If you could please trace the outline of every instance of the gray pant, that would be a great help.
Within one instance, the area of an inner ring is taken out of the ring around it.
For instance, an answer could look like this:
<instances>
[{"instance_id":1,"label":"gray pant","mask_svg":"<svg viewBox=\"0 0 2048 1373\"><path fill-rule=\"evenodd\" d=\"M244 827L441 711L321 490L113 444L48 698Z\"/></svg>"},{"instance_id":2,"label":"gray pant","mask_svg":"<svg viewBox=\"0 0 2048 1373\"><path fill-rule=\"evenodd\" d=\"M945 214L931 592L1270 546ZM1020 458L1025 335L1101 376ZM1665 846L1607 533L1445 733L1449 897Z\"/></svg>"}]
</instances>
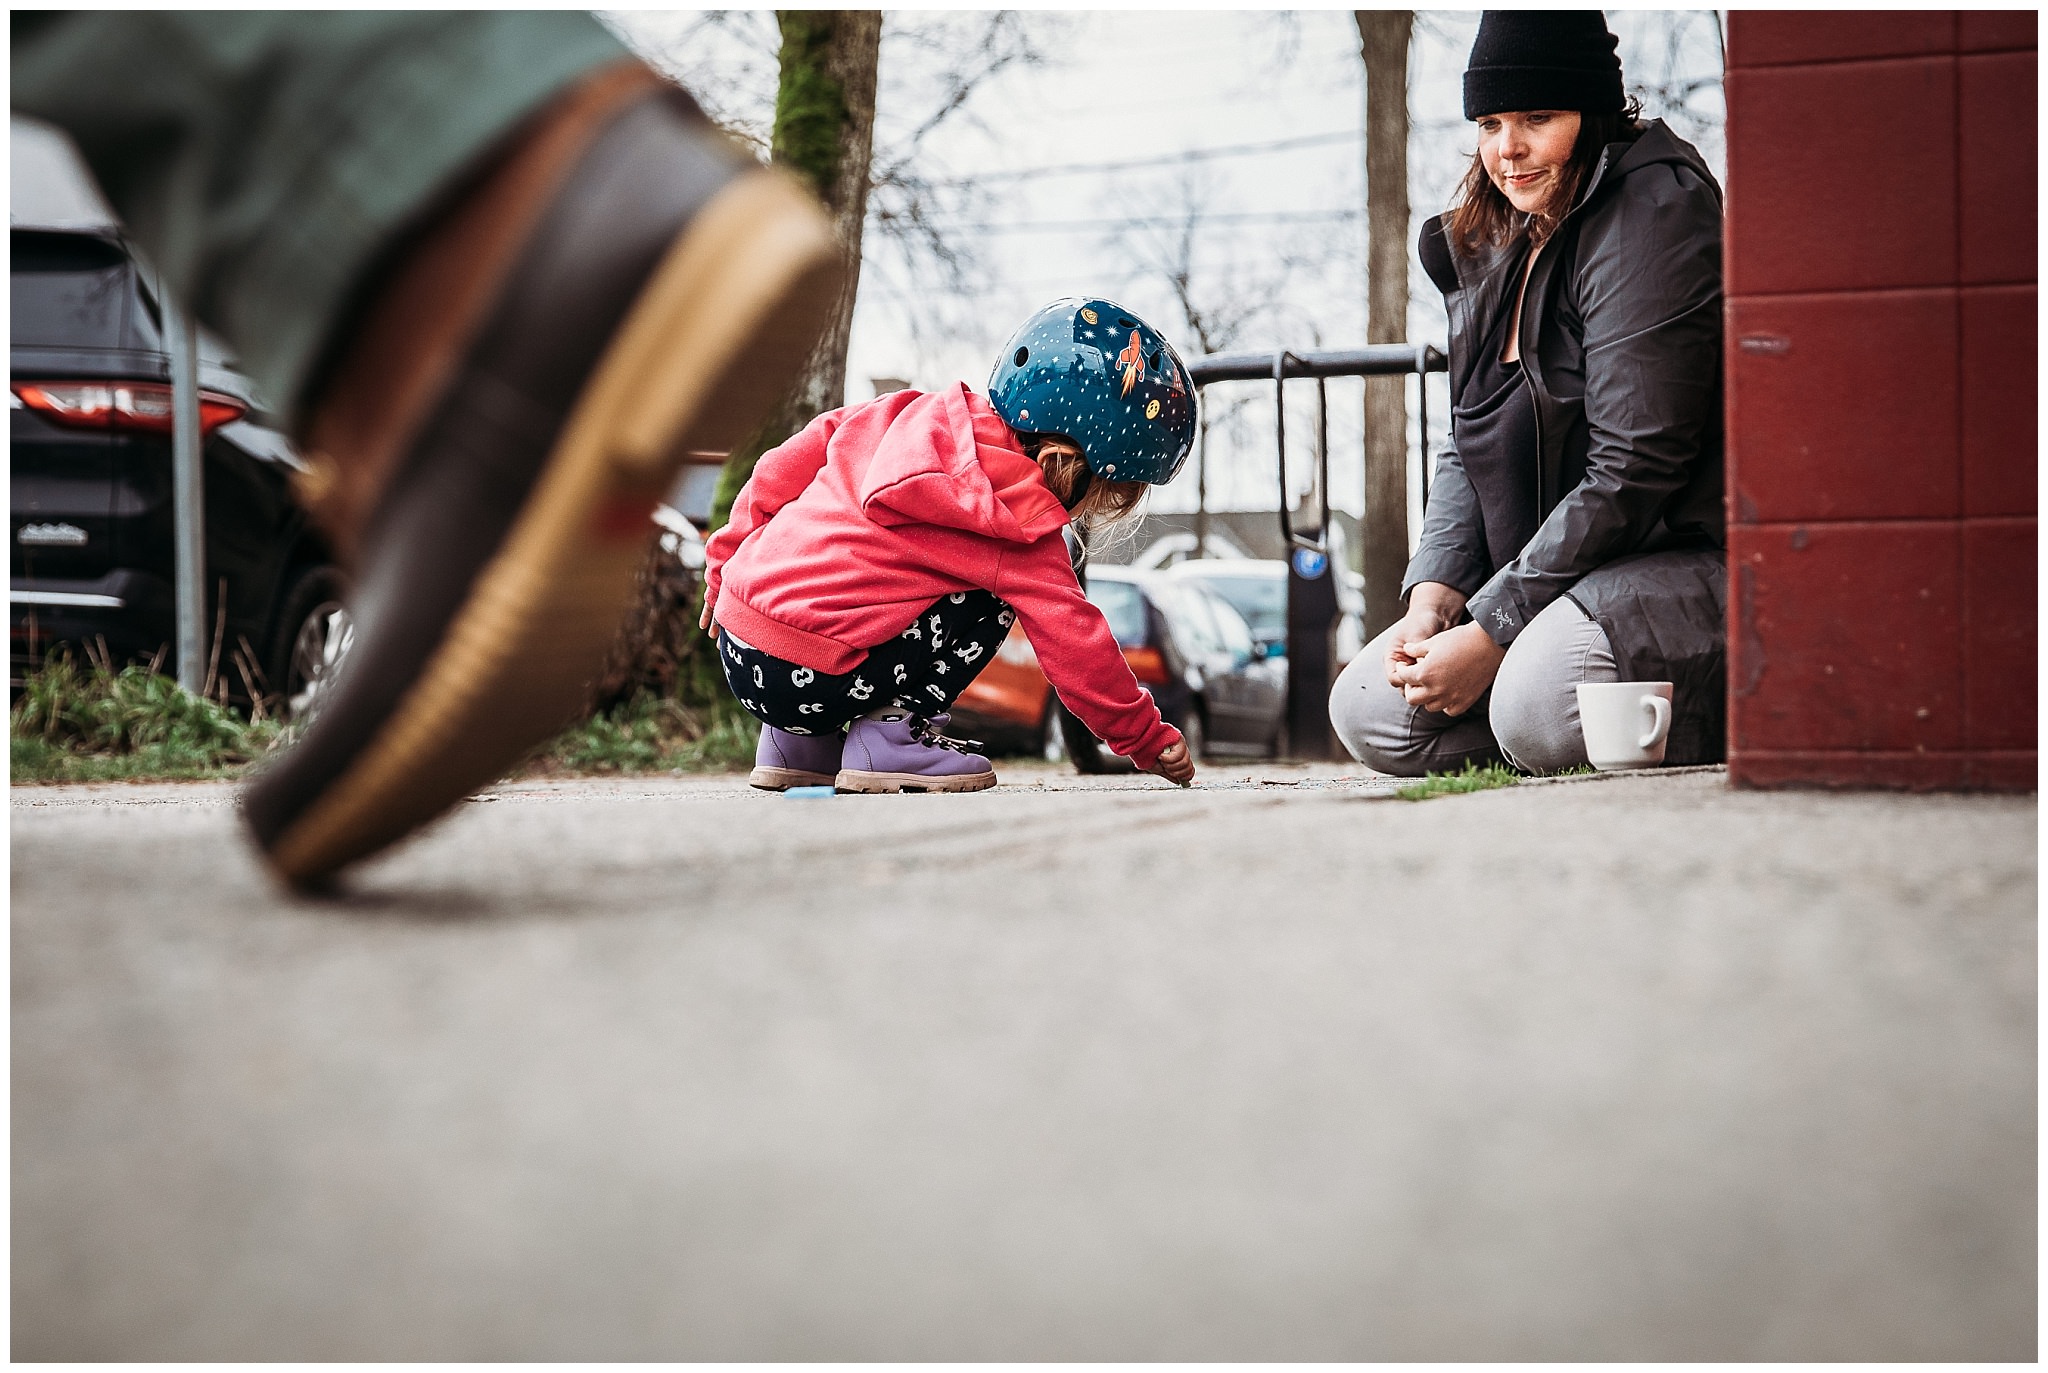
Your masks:
<instances>
[{"instance_id":1,"label":"gray pant","mask_svg":"<svg viewBox=\"0 0 2048 1373\"><path fill-rule=\"evenodd\" d=\"M12 16L12 106L62 127L73 137L115 209L177 298L230 343L272 406L295 418L317 359L377 260L512 127L583 73L626 55L622 45L588 14L552 12L20 12Z\"/></svg>"},{"instance_id":2,"label":"gray pant","mask_svg":"<svg viewBox=\"0 0 2048 1373\"><path fill-rule=\"evenodd\" d=\"M1531 621L1510 647L1491 688L1465 714L1455 717L1413 706L1387 681L1385 659L1394 630L1390 628L1356 656L1333 685L1329 706L1333 728L1353 757L1377 771L1404 777L1459 770L1467 763L1508 762L1525 772L1544 773L1587 764L1575 690L1578 683L1618 681L1615 659L1605 631L1568 597L1560 597Z\"/></svg>"}]
</instances>

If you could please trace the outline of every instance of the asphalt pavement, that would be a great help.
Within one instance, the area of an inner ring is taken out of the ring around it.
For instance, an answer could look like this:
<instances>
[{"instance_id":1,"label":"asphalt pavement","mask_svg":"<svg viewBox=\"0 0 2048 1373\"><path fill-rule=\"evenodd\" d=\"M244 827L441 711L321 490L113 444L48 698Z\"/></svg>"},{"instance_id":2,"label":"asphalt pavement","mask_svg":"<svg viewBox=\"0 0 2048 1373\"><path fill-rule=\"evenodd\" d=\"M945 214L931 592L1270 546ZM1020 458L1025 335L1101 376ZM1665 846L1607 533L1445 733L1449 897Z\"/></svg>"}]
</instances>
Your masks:
<instances>
[{"instance_id":1,"label":"asphalt pavement","mask_svg":"<svg viewBox=\"0 0 2048 1373\"><path fill-rule=\"evenodd\" d=\"M320 901L282 895L244 847L225 785L12 789L12 1353L18 1359L2033 1359L2036 1339L2036 800L1730 791L1720 771L1587 778L1411 803L1355 768L1207 767L1196 790L1008 764L1003 787L979 795L782 799L723 776L502 786Z\"/></svg>"}]
</instances>

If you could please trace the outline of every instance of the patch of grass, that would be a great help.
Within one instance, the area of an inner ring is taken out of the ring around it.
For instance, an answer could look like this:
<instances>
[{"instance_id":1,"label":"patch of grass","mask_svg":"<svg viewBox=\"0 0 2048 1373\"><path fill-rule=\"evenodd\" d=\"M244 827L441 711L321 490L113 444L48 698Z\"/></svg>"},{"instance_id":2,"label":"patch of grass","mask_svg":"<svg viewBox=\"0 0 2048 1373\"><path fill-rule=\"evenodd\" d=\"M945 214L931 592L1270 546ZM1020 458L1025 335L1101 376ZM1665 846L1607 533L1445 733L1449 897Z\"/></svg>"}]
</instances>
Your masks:
<instances>
[{"instance_id":1,"label":"patch of grass","mask_svg":"<svg viewBox=\"0 0 2048 1373\"><path fill-rule=\"evenodd\" d=\"M1419 801L1446 795L1467 793L1515 785L1521 780L1521 775L1512 769L1497 763L1479 767L1469 761L1461 771L1448 773L1429 773L1422 780L1400 787L1395 794L1402 800Z\"/></svg>"},{"instance_id":2,"label":"patch of grass","mask_svg":"<svg viewBox=\"0 0 2048 1373\"><path fill-rule=\"evenodd\" d=\"M638 695L622 704L600 712L564 731L527 764L527 775L721 771L751 765L760 726L728 696L722 694L694 707L669 697Z\"/></svg>"},{"instance_id":3,"label":"patch of grass","mask_svg":"<svg viewBox=\"0 0 2048 1373\"><path fill-rule=\"evenodd\" d=\"M226 706L184 691L175 681L139 664L115 669L101 656L81 667L61 649L26 677L10 713L10 779L14 784L139 779L195 780L236 775L275 746L283 731L274 719L247 720Z\"/></svg>"}]
</instances>

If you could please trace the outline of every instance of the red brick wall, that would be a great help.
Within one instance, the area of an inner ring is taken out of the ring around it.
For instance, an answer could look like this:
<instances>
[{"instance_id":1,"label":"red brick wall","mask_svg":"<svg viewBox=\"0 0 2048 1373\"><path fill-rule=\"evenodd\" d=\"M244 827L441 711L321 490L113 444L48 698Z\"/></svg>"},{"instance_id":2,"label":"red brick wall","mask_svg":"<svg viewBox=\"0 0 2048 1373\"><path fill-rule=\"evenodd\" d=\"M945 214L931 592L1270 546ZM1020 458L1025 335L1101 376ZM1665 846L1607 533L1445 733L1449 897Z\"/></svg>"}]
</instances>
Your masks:
<instances>
[{"instance_id":1,"label":"red brick wall","mask_svg":"<svg viewBox=\"0 0 2048 1373\"><path fill-rule=\"evenodd\" d=\"M1733 12L1728 16L1726 253L1730 549L1730 774L1735 784L2032 789L2036 779L2036 14L2028 12Z\"/></svg>"}]
</instances>

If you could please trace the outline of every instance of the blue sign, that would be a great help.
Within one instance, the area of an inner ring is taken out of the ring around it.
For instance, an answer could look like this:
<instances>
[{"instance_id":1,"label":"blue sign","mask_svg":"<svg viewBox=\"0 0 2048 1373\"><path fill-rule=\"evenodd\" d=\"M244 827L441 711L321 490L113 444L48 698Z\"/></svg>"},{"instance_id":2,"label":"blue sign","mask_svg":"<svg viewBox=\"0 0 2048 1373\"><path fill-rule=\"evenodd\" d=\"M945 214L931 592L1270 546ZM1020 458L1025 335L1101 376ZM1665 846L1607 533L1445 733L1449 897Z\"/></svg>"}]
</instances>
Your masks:
<instances>
[{"instance_id":1,"label":"blue sign","mask_svg":"<svg viewBox=\"0 0 2048 1373\"><path fill-rule=\"evenodd\" d=\"M1328 559L1326 554L1314 550L1297 548L1292 555L1292 563L1295 574L1305 580L1313 580L1321 578L1328 570Z\"/></svg>"}]
</instances>

